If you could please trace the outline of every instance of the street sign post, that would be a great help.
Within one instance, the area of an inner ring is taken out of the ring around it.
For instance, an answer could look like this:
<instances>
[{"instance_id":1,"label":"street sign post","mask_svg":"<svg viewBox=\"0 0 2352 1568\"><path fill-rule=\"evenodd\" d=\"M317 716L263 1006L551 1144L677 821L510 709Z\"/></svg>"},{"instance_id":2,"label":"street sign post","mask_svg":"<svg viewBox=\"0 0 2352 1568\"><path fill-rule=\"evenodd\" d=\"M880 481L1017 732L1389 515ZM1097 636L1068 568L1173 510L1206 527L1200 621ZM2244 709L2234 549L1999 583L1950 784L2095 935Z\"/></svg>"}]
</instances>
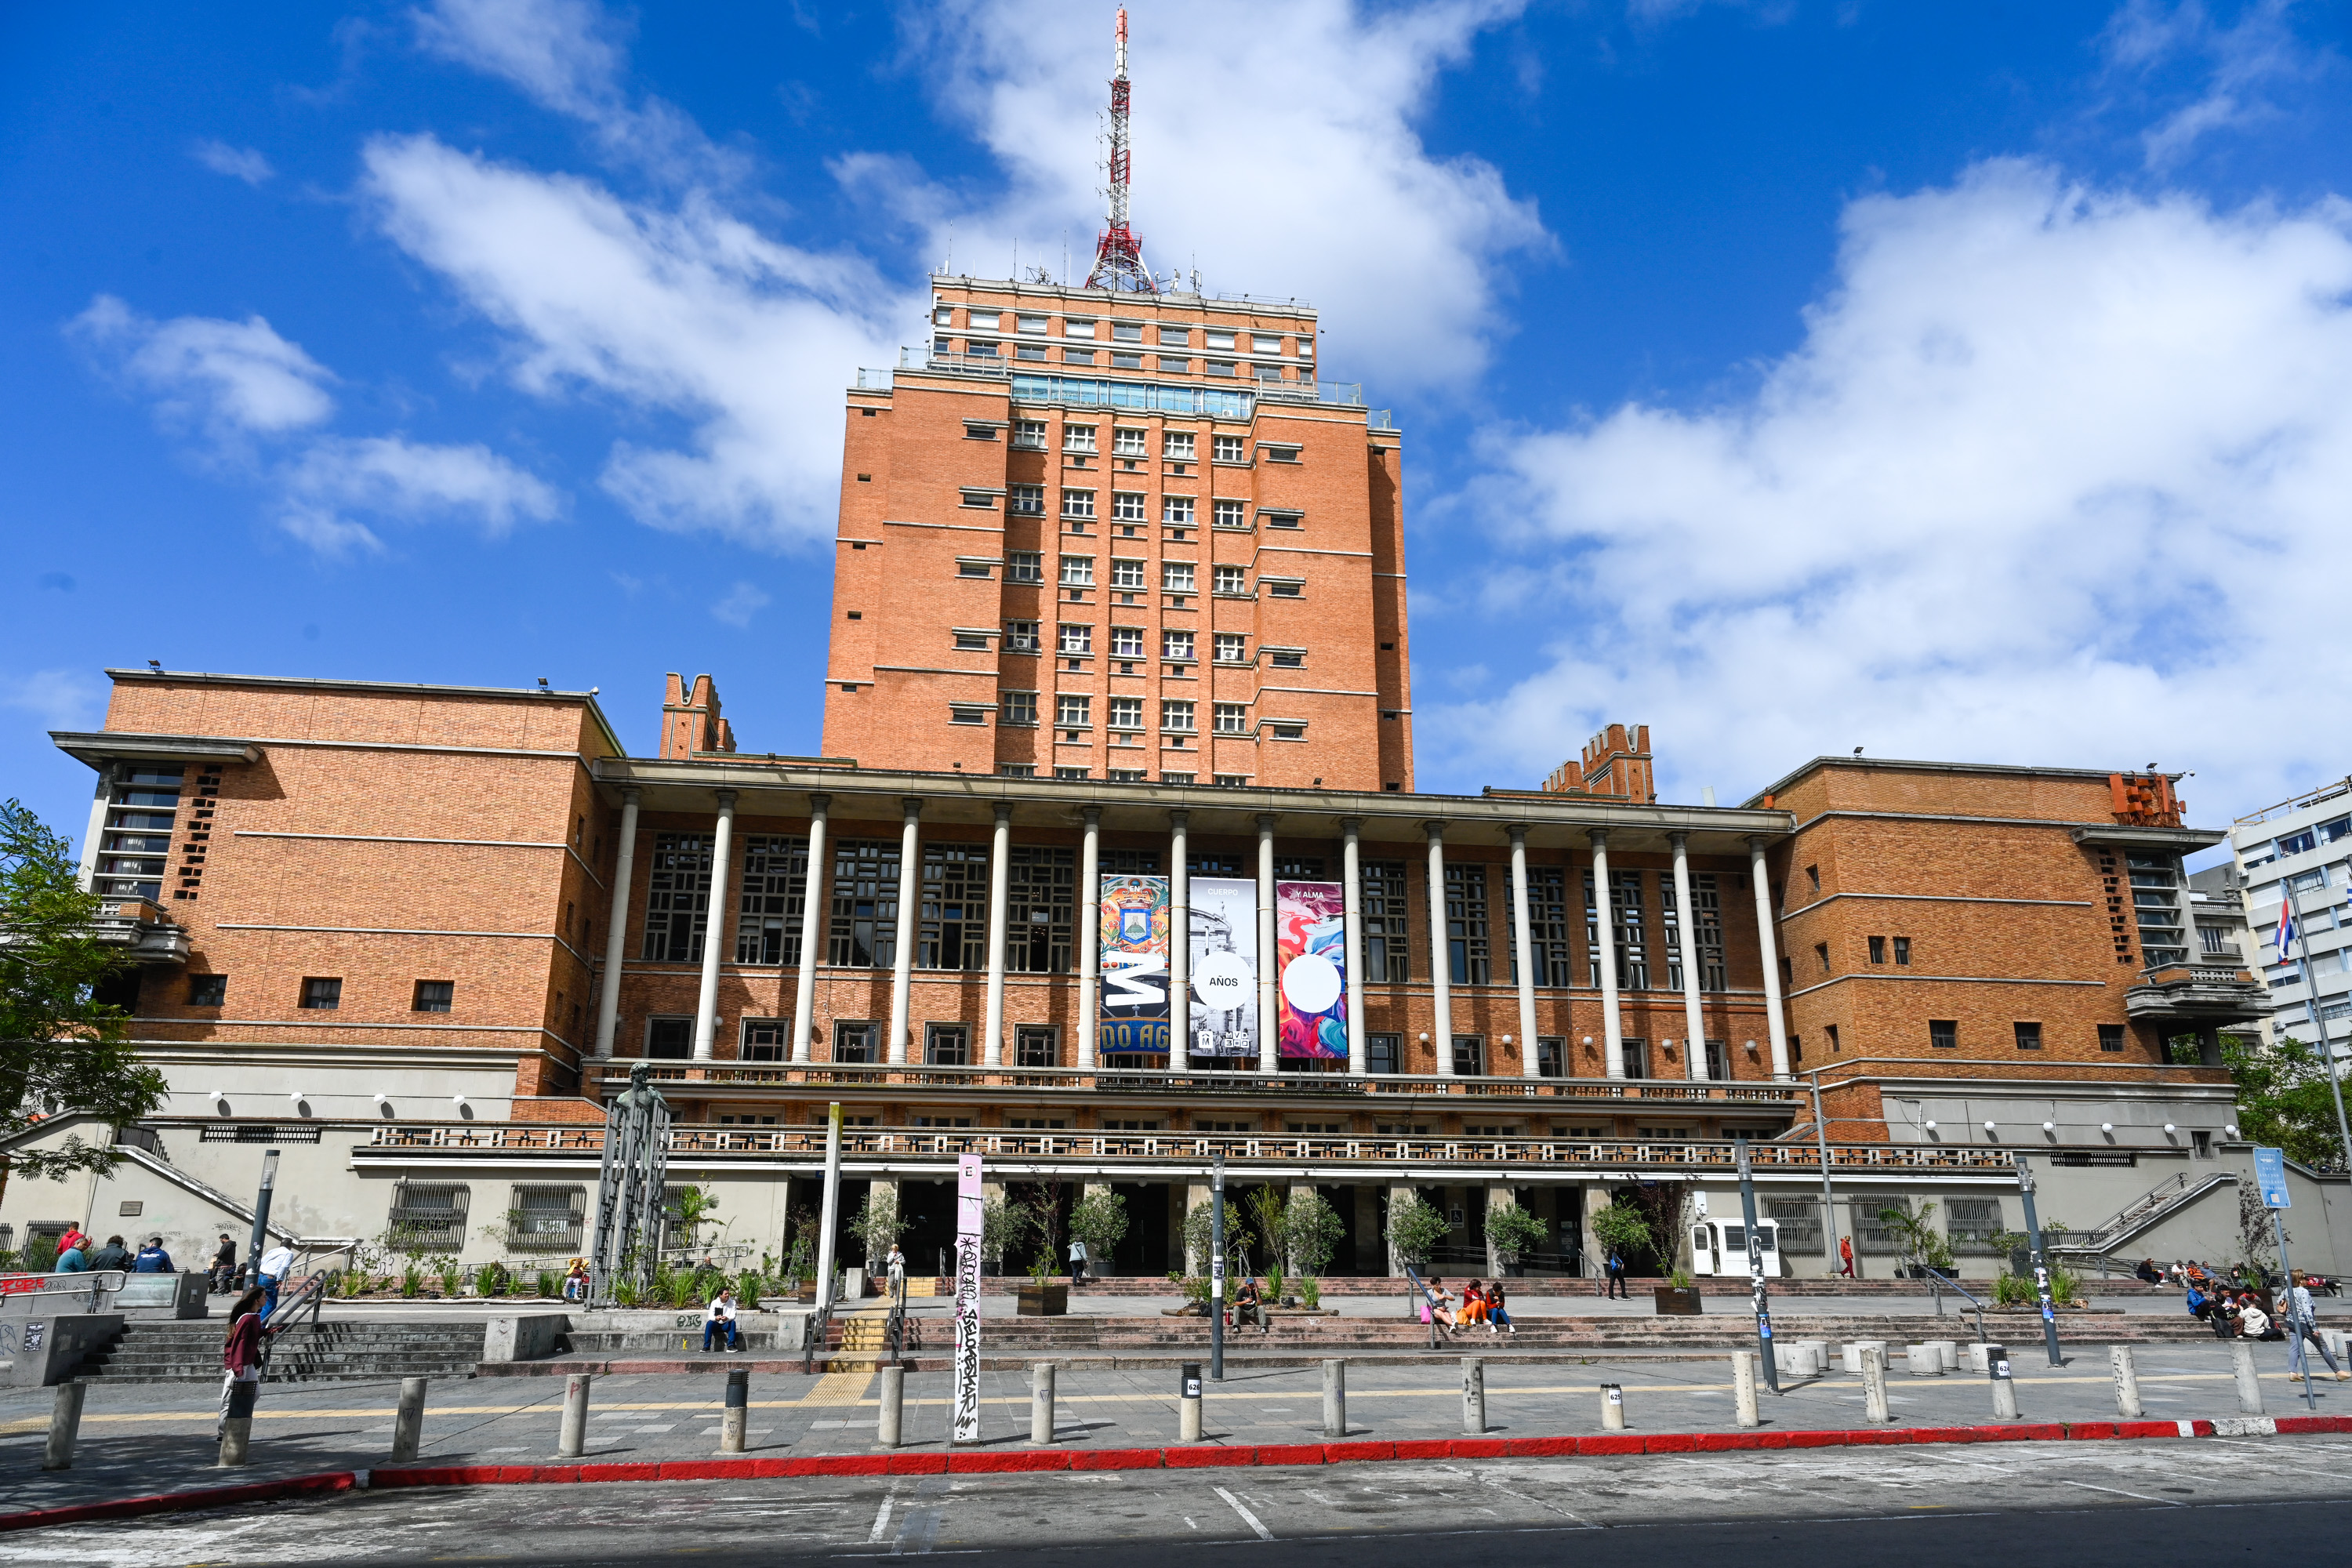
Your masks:
<instances>
[{"instance_id":1,"label":"street sign post","mask_svg":"<svg viewBox=\"0 0 2352 1568\"><path fill-rule=\"evenodd\" d=\"M2303 1369L2303 1381L2307 1408L2315 1409L2305 1337L2314 1327L2295 1312L2292 1268L2281 1214L2291 1206L2283 1149L2257 1147L2253 1151L2257 1186L2273 1220L2281 1269L2287 1277L2285 1331Z\"/></svg>"}]
</instances>

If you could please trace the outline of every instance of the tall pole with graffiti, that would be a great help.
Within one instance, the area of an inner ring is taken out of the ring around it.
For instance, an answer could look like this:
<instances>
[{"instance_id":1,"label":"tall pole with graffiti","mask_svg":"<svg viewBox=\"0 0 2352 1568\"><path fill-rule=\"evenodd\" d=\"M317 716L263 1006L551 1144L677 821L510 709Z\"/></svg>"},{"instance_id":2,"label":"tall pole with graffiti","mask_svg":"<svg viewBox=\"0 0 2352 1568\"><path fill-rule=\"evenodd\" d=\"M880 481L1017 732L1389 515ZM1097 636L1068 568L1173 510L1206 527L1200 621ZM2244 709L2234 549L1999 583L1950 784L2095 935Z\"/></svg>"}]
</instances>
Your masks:
<instances>
[{"instance_id":1,"label":"tall pole with graffiti","mask_svg":"<svg viewBox=\"0 0 2352 1568\"><path fill-rule=\"evenodd\" d=\"M984 1200L981 1155L968 1152L959 1157L956 1248L955 1337L952 1440L958 1444L980 1441L980 1307Z\"/></svg>"}]
</instances>

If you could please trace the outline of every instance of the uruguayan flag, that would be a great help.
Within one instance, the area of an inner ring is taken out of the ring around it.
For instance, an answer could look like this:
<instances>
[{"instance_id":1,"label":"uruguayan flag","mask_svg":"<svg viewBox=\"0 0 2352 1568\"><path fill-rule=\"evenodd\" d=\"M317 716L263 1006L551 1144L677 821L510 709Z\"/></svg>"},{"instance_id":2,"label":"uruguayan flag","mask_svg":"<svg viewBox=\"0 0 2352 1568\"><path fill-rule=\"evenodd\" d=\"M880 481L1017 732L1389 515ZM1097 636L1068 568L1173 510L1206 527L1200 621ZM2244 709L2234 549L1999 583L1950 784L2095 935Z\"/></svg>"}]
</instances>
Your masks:
<instances>
[{"instance_id":1,"label":"uruguayan flag","mask_svg":"<svg viewBox=\"0 0 2352 1568\"><path fill-rule=\"evenodd\" d=\"M2273 940L2280 963L2290 962L2294 956L2294 950L2299 935L2294 917L2293 894L2285 884L2281 883L2282 901L2279 920Z\"/></svg>"}]
</instances>

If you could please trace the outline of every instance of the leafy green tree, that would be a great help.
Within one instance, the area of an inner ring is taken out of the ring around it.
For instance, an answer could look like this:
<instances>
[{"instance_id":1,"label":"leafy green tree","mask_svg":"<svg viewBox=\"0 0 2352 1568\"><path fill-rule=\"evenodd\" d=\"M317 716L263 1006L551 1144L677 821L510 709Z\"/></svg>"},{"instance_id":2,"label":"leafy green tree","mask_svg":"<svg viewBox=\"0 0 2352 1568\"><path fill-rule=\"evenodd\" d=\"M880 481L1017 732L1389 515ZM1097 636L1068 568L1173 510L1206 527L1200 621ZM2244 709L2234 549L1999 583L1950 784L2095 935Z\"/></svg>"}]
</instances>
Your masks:
<instances>
[{"instance_id":1,"label":"leafy green tree","mask_svg":"<svg viewBox=\"0 0 2352 1568\"><path fill-rule=\"evenodd\" d=\"M1188 1211L1184 1226L1187 1260L1205 1277L1209 1271L1213 1222L1211 1204L1204 1203ZM1239 1275L1253 1237L1240 1205L1228 1201L1224 1220L1224 1237L1229 1275Z\"/></svg>"},{"instance_id":2,"label":"leafy green tree","mask_svg":"<svg viewBox=\"0 0 2352 1568\"><path fill-rule=\"evenodd\" d=\"M1115 1193L1104 1192L1087 1195L1074 1205L1069 1225L1073 1237L1087 1246L1089 1271L1098 1274L1106 1269L1118 1241L1124 1237L1129 1227L1124 1200Z\"/></svg>"},{"instance_id":3,"label":"leafy green tree","mask_svg":"<svg viewBox=\"0 0 2352 1568\"><path fill-rule=\"evenodd\" d=\"M2319 1170L2342 1170L2346 1159L2326 1065L2317 1047L2282 1032L2267 1050L2255 1037L2222 1036L2222 1060L2231 1074L2237 1095L2237 1121L2242 1136L2255 1144L2280 1147L2289 1158Z\"/></svg>"},{"instance_id":4,"label":"leafy green tree","mask_svg":"<svg viewBox=\"0 0 2352 1568\"><path fill-rule=\"evenodd\" d=\"M89 1114L116 1127L132 1124L162 1105L166 1087L162 1073L141 1064L125 1042L128 1023L122 1009L96 1000L97 987L124 962L93 935L100 900L81 889L65 841L15 799L0 805L0 1140L58 1115ZM121 1157L110 1145L85 1142L77 1133L54 1149L0 1152L0 1192L12 1174L60 1181L76 1171L109 1171Z\"/></svg>"},{"instance_id":5,"label":"leafy green tree","mask_svg":"<svg viewBox=\"0 0 2352 1568\"><path fill-rule=\"evenodd\" d=\"M1497 1258L1507 1264L1516 1263L1523 1254L1538 1249L1549 1237L1549 1230L1545 1224L1516 1203L1490 1205L1486 1214L1485 1233Z\"/></svg>"},{"instance_id":6,"label":"leafy green tree","mask_svg":"<svg viewBox=\"0 0 2352 1568\"><path fill-rule=\"evenodd\" d=\"M1415 1193L1391 1202L1385 1237L1400 1259L1417 1268L1425 1265L1436 1247L1444 1243L1452 1229L1444 1212Z\"/></svg>"},{"instance_id":7,"label":"leafy green tree","mask_svg":"<svg viewBox=\"0 0 2352 1568\"><path fill-rule=\"evenodd\" d=\"M911 1228L911 1222L902 1217L896 1187L876 1183L869 1190L863 1203L849 1222L849 1231L862 1242L867 1270L877 1273L884 1268L890 1248Z\"/></svg>"},{"instance_id":8,"label":"leafy green tree","mask_svg":"<svg viewBox=\"0 0 2352 1568\"><path fill-rule=\"evenodd\" d=\"M1284 1219L1285 1243L1291 1265L1299 1274L1310 1278L1320 1276L1347 1231L1344 1220L1322 1194L1310 1187L1296 1191L1286 1205Z\"/></svg>"},{"instance_id":9,"label":"leafy green tree","mask_svg":"<svg viewBox=\"0 0 2352 1568\"><path fill-rule=\"evenodd\" d=\"M1629 1268L1633 1257L1653 1250L1653 1234L1649 1221L1639 1206L1622 1198L1594 1212L1591 1223L1593 1235L1604 1251L1612 1249L1627 1258Z\"/></svg>"},{"instance_id":10,"label":"leafy green tree","mask_svg":"<svg viewBox=\"0 0 2352 1568\"><path fill-rule=\"evenodd\" d=\"M1006 1254L1014 1248L1034 1226L1034 1216L1025 1205L998 1198L983 1204L981 1253L985 1262L1001 1268Z\"/></svg>"}]
</instances>

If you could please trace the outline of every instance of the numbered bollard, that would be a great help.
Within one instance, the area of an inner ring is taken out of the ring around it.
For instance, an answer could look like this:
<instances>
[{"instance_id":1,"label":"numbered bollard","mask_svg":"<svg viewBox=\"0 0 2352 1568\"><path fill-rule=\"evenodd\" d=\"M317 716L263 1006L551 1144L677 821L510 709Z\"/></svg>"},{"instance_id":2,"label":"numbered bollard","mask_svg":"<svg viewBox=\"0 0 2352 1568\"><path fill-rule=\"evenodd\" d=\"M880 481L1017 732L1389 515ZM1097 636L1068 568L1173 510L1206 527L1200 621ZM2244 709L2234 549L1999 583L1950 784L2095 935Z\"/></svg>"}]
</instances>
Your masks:
<instances>
[{"instance_id":1,"label":"numbered bollard","mask_svg":"<svg viewBox=\"0 0 2352 1568\"><path fill-rule=\"evenodd\" d=\"M247 1463L252 1422L259 1388L259 1382L240 1380L231 1384L227 1414L222 1424L217 1462L222 1468L241 1468Z\"/></svg>"},{"instance_id":2,"label":"numbered bollard","mask_svg":"<svg viewBox=\"0 0 2352 1568\"><path fill-rule=\"evenodd\" d=\"M2019 1416L2012 1366L2005 1346L1991 1346L1988 1358L1988 1373L1991 1387L1993 1413L1996 1418L2002 1420L2017 1420Z\"/></svg>"},{"instance_id":3,"label":"numbered bollard","mask_svg":"<svg viewBox=\"0 0 2352 1568\"><path fill-rule=\"evenodd\" d=\"M1859 1352L1860 1369L1864 1385L1866 1420L1884 1424L1891 1419L1885 1380L1885 1349L1882 1342L1864 1342Z\"/></svg>"},{"instance_id":4,"label":"numbered bollard","mask_svg":"<svg viewBox=\"0 0 2352 1568\"><path fill-rule=\"evenodd\" d=\"M720 1453L737 1454L745 1451L748 1416L749 1368L734 1368L728 1372L720 1432Z\"/></svg>"},{"instance_id":5,"label":"numbered bollard","mask_svg":"<svg viewBox=\"0 0 2352 1568\"><path fill-rule=\"evenodd\" d=\"M1032 1404L1030 1442L1045 1446L1053 1442L1055 1431L1056 1387L1056 1368L1053 1363L1039 1363L1032 1366Z\"/></svg>"},{"instance_id":6,"label":"numbered bollard","mask_svg":"<svg viewBox=\"0 0 2352 1568\"><path fill-rule=\"evenodd\" d=\"M1180 1365L1179 1400L1180 1405L1180 1440L1186 1443L1197 1443L1202 1439L1202 1386L1200 1363L1189 1363Z\"/></svg>"},{"instance_id":7,"label":"numbered bollard","mask_svg":"<svg viewBox=\"0 0 2352 1568\"><path fill-rule=\"evenodd\" d=\"M1322 1362L1323 1435L1329 1439L1345 1438L1347 1432L1345 1371L1347 1363L1341 1359L1327 1359Z\"/></svg>"},{"instance_id":8,"label":"numbered bollard","mask_svg":"<svg viewBox=\"0 0 2352 1568\"><path fill-rule=\"evenodd\" d=\"M1486 1428L1486 1404L1482 1357L1465 1357L1461 1359L1462 1377L1462 1415L1463 1429L1465 1435L1483 1436Z\"/></svg>"},{"instance_id":9,"label":"numbered bollard","mask_svg":"<svg viewBox=\"0 0 2352 1568\"><path fill-rule=\"evenodd\" d=\"M558 1458L579 1458L584 1453L587 1425L593 1374L574 1373L568 1376L558 1447Z\"/></svg>"},{"instance_id":10,"label":"numbered bollard","mask_svg":"<svg viewBox=\"0 0 2352 1568\"><path fill-rule=\"evenodd\" d=\"M1742 1427L1755 1427L1760 1425L1758 1388L1759 1368L1757 1352L1742 1350L1732 1352L1732 1359L1737 1425Z\"/></svg>"},{"instance_id":11,"label":"numbered bollard","mask_svg":"<svg viewBox=\"0 0 2352 1568\"><path fill-rule=\"evenodd\" d=\"M884 1367L880 1373L881 1385L877 1442L878 1446L893 1448L901 1445L904 1399L904 1369L900 1367Z\"/></svg>"},{"instance_id":12,"label":"numbered bollard","mask_svg":"<svg viewBox=\"0 0 2352 1568\"><path fill-rule=\"evenodd\" d=\"M2110 1358L2117 1411L2120 1418L2133 1420L2144 1418L2144 1408L2138 1388L2132 1349L2127 1345L2110 1346Z\"/></svg>"},{"instance_id":13,"label":"numbered bollard","mask_svg":"<svg viewBox=\"0 0 2352 1568\"><path fill-rule=\"evenodd\" d=\"M2252 1344L2242 1340L2232 1342L2231 1347L2233 1372L2241 1412L2258 1415L2263 1413L2263 1397L2254 1360Z\"/></svg>"},{"instance_id":14,"label":"numbered bollard","mask_svg":"<svg viewBox=\"0 0 2352 1568\"><path fill-rule=\"evenodd\" d=\"M394 1416L391 1458L397 1463L417 1459L421 1447L421 1429L428 1380L421 1377L409 1377L403 1380Z\"/></svg>"},{"instance_id":15,"label":"numbered bollard","mask_svg":"<svg viewBox=\"0 0 2352 1568\"><path fill-rule=\"evenodd\" d=\"M1602 1424L1604 1430L1621 1431L1625 1429L1626 1420L1622 1385L1614 1384L1606 1384L1600 1386L1603 1397Z\"/></svg>"},{"instance_id":16,"label":"numbered bollard","mask_svg":"<svg viewBox=\"0 0 2352 1568\"><path fill-rule=\"evenodd\" d=\"M87 1385L78 1381L58 1384L42 1463L44 1471L66 1470L71 1468Z\"/></svg>"}]
</instances>

